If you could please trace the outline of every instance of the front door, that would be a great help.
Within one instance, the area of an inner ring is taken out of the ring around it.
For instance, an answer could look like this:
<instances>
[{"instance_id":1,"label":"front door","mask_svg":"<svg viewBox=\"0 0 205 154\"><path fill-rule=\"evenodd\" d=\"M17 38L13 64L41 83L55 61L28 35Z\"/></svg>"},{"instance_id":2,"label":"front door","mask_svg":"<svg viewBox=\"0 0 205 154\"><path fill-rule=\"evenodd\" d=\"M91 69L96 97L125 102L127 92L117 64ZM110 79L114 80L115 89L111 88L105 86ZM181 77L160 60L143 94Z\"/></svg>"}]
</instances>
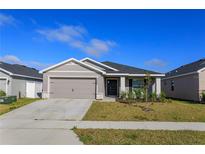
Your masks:
<instances>
[{"instance_id":1,"label":"front door","mask_svg":"<svg viewBox=\"0 0 205 154\"><path fill-rule=\"evenodd\" d=\"M117 80L112 79L108 79L110 80L107 80L107 95L110 96L117 96Z\"/></svg>"}]
</instances>

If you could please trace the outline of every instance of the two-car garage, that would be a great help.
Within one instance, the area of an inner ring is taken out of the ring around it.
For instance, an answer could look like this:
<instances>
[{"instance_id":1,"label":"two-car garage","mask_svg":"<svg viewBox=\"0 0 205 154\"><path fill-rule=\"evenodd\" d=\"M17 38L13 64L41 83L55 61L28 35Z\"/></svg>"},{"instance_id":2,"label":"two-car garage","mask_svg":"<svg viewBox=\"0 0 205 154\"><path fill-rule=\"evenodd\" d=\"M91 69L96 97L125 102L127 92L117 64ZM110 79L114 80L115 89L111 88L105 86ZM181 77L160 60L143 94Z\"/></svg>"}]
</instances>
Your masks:
<instances>
[{"instance_id":1,"label":"two-car garage","mask_svg":"<svg viewBox=\"0 0 205 154\"><path fill-rule=\"evenodd\" d=\"M65 98L80 99L84 98L89 99L95 99L96 93L96 79L94 78L58 78L54 77L56 78L50 78L49 80L50 85L49 86L50 93L49 91L50 98Z\"/></svg>"}]
</instances>

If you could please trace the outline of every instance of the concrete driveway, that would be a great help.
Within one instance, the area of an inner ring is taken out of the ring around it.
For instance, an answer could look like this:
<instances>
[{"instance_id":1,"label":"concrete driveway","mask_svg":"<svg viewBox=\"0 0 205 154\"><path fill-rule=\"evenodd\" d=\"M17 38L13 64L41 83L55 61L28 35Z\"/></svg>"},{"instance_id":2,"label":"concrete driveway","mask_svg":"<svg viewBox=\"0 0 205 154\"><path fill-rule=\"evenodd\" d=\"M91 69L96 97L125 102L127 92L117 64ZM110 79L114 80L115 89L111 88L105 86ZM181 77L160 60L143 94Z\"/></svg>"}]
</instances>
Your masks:
<instances>
[{"instance_id":1,"label":"concrete driveway","mask_svg":"<svg viewBox=\"0 0 205 154\"><path fill-rule=\"evenodd\" d=\"M82 144L74 132L68 128L55 128L60 125L54 122L60 122L81 120L91 105L93 100L85 99L50 99L48 100L41 100L14 110L4 115L0 116L0 144L33 144L37 145L58 144ZM43 124L47 126L47 128L42 128Z\"/></svg>"},{"instance_id":2,"label":"concrete driveway","mask_svg":"<svg viewBox=\"0 0 205 154\"><path fill-rule=\"evenodd\" d=\"M1 119L20 119L39 120L81 120L91 105L92 104L92 100L86 99L47 99L49 100L44 100L38 101L15 110L8 113L2 116Z\"/></svg>"}]
</instances>

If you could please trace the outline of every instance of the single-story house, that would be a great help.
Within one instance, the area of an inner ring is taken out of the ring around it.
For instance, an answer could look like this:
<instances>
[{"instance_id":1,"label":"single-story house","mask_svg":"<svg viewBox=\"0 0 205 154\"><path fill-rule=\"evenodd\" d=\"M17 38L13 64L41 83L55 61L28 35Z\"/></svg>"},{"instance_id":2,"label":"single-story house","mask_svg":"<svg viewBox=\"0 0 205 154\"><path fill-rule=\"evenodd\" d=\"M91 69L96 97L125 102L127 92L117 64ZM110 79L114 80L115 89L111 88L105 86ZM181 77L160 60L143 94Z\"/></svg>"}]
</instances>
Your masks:
<instances>
[{"instance_id":1,"label":"single-story house","mask_svg":"<svg viewBox=\"0 0 205 154\"><path fill-rule=\"evenodd\" d=\"M8 96L13 95L11 96L16 96L19 98L23 97L32 98L36 98L41 97L42 93L42 84L43 78L42 74L40 74L38 70L23 65L15 64L10 64L3 62L0 61L0 90L3 90L6 94Z\"/></svg>"},{"instance_id":2,"label":"single-story house","mask_svg":"<svg viewBox=\"0 0 205 154\"><path fill-rule=\"evenodd\" d=\"M197 101L201 101L201 95L204 90L205 92L205 59L201 59L199 60L182 66L167 73L166 72L166 76L162 79L162 89L166 94L168 97L180 99Z\"/></svg>"},{"instance_id":3,"label":"single-story house","mask_svg":"<svg viewBox=\"0 0 205 154\"><path fill-rule=\"evenodd\" d=\"M43 73L43 98L78 98L82 99L85 98L98 99L102 99L106 97L114 96L115 97L119 96L121 92L128 90L132 88L138 88L142 87L144 83L144 79L147 73L154 79L152 84L150 88L152 92L156 92L159 95L161 91L161 78L165 75L160 73L152 71L141 69L134 67L120 64L112 62L99 62L89 58L81 59L83 60L77 60L73 58L66 60L40 71L40 73Z\"/></svg>"}]
</instances>

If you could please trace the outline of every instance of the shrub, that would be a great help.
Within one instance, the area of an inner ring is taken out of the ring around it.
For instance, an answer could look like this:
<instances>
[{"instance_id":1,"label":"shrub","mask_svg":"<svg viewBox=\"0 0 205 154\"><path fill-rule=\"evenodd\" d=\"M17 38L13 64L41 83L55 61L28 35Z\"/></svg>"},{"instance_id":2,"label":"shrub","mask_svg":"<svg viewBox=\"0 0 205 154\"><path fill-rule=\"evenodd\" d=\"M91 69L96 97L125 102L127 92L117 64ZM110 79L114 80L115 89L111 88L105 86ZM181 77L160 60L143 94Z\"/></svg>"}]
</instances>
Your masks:
<instances>
[{"instance_id":1,"label":"shrub","mask_svg":"<svg viewBox=\"0 0 205 154\"><path fill-rule=\"evenodd\" d=\"M159 97L159 101L161 102L165 102L166 100L166 94L163 92L162 91Z\"/></svg>"},{"instance_id":2,"label":"shrub","mask_svg":"<svg viewBox=\"0 0 205 154\"><path fill-rule=\"evenodd\" d=\"M128 94L128 99L130 100L134 100L136 97L134 92L133 91L129 91Z\"/></svg>"},{"instance_id":3,"label":"shrub","mask_svg":"<svg viewBox=\"0 0 205 154\"><path fill-rule=\"evenodd\" d=\"M157 100L157 96L156 92L150 94L150 99L152 102L156 102Z\"/></svg>"},{"instance_id":4,"label":"shrub","mask_svg":"<svg viewBox=\"0 0 205 154\"><path fill-rule=\"evenodd\" d=\"M124 92L124 91L120 93L120 99L125 100L127 99L127 92Z\"/></svg>"},{"instance_id":5,"label":"shrub","mask_svg":"<svg viewBox=\"0 0 205 154\"><path fill-rule=\"evenodd\" d=\"M135 98L138 100L144 100L144 90L142 89L135 89L133 90L135 94Z\"/></svg>"},{"instance_id":6,"label":"shrub","mask_svg":"<svg viewBox=\"0 0 205 154\"><path fill-rule=\"evenodd\" d=\"M2 90L0 90L0 98L2 96L6 96L6 93Z\"/></svg>"}]
</instances>

